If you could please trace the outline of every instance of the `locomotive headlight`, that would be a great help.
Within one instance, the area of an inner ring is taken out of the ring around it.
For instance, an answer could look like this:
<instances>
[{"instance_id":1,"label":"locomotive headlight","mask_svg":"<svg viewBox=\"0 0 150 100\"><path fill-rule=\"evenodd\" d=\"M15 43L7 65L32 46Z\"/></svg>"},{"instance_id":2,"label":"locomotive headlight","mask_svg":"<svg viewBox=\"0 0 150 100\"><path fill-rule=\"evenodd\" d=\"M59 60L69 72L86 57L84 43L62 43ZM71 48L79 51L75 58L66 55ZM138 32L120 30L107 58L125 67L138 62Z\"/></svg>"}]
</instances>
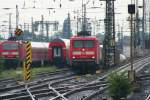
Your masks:
<instances>
[{"instance_id":1,"label":"locomotive headlight","mask_svg":"<svg viewBox=\"0 0 150 100\"><path fill-rule=\"evenodd\" d=\"M75 59L74 55L72 58Z\"/></svg>"},{"instance_id":2,"label":"locomotive headlight","mask_svg":"<svg viewBox=\"0 0 150 100\"><path fill-rule=\"evenodd\" d=\"M83 51L85 51L84 47L82 50Z\"/></svg>"},{"instance_id":3,"label":"locomotive headlight","mask_svg":"<svg viewBox=\"0 0 150 100\"><path fill-rule=\"evenodd\" d=\"M94 56L91 58L94 59L96 57Z\"/></svg>"}]
</instances>

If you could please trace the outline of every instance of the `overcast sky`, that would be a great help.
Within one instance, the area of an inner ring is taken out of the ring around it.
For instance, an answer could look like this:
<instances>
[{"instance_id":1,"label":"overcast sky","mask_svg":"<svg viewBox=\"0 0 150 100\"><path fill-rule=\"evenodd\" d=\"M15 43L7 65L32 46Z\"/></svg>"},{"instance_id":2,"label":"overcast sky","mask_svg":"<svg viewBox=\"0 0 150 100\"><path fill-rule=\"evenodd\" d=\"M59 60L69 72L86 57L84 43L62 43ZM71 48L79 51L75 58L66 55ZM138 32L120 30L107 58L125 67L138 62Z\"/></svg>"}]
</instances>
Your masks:
<instances>
[{"instance_id":1,"label":"overcast sky","mask_svg":"<svg viewBox=\"0 0 150 100\"><path fill-rule=\"evenodd\" d=\"M82 0L43 0L0 0L0 25L8 25L8 22L6 23L2 22L4 21L8 21L9 16L8 18L8 13L12 13L12 23L15 27L15 12L16 12L15 8L17 4L19 7L19 24L27 23L31 23L31 17L35 18L33 19L35 20L39 20L41 19L41 15L44 15L44 20L58 20L62 25L63 20L67 17L67 12L71 13L71 19L73 20L75 15L76 17L77 15L78 14L72 12L74 11L81 10ZM131 4L131 0L116 0L115 3L116 21L116 25L121 24L119 25L123 25L125 29L123 30L127 30L128 28L128 24L127 19L129 16L129 14L127 12L127 6L130 2ZM104 19L105 15L105 1L95 0L89 0L90 1L87 5L87 13L87 17L89 17L97 20L100 19ZM91 7L101 7L96 9L91 9ZM83 0L83 1L85 4L88 0ZM12 8L8 10L3 9L4 8ZM56 8L50 10L46 8ZM61 7L60 9L60 5L61 3ZM143 0L138 0L141 1ZM35 1L35 3L33 2ZM36 8L33 8L34 7Z\"/></svg>"},{"instance_id":2,"label":"overcast sky","mask_svg":"<svg viewBox=\"0 0 150 100\"><path fill-rule=\"evenodd\" d=\"M74 0L71 2L68 0L35 0L36 1L35 5L36 9L32 9L33 6L34 8L34 4L33 2L34 0L0 0L0 8L13 8L10 10L6 11L1 9L0 15L1 15L7 19L5 14L10 13L10 12L14 14L12 15L15 15L15 6L18 5L19 7L20 8L25 8L27 9L19 9L20 17L21 22L22 20L29 21L32 16L36 19L40 18L40 14L41 15L43 14L47 19L47 15L48 16L53 18L55 14L55 19L57 20L64 19L64 18L68 12L72 13L73 10L81 10L81 8L82 0ZM105 6L104 1L94 0L89 0L90 1L86 8L89 8L94 6L98 7L102 7L99 9L87 9L94 12L95 11L99 11L99 12L92 14L86 14L92 16L103 17L96 14L102 15L100 14L104 14L104 10ZM127 4L130 3L130 0L116 0L115 2L116 8L116 12L118 11L119 13L126 14L127 10ZM56 8L54 14L54 10L49 10L45 8ZM84 2L89 1L87 0L83 0ZM61 3L62 7L60 9L60 5Z\"/></svg>"}]
</instances>

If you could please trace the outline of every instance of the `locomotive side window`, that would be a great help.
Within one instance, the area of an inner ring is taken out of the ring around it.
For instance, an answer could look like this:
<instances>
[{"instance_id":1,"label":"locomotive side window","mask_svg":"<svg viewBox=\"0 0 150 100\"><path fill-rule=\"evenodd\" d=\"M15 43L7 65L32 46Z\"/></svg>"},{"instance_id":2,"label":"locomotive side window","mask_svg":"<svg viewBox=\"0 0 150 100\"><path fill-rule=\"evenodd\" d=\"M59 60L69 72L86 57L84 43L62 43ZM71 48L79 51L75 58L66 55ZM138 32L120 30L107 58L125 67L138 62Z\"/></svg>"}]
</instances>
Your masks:
<instances>
[{"instance_id":1,"label":"locomotive side window","mask_svg":"<svg viewBox=\"0 0 150 100\"><path fill-rule=\"evenodd\" d=\"M17 50L18 49L18 45L16 44L3 44L2 47L4 50Z\"/></svg>"},{"instance_id":2,"label":"locomotive side window","mask_svg":"<svg viewBox=\"0 0 150 100\"><path fill-rule=\"evenodd\" d=\"M88 41L84 41L84 47L88 48L92 48L94 45L94 41L92 40L86 40Z\"/></svg>"},{"instance_id":3,"label":"locomotive side window","mask_svg":"<svg viewBox=\"0 0 150 100\"><path fill-rule=\"evenodd\" d=\"M77 48L83 47L83 41L79 40L75 40L73 44L74 47Z\"/></svg>"},{"instance_id":4,"label":"locomotive side window","mask_svg":"<svg viewBox=\"0 0 150 100\"><path fill-rule=\"evenodd\" d=\"M54 50L54 57L60 57L61 55L61 48L56 48L52 49Z\"/></svg>"},{"instance_id":5,"label":"locomotive side window","mask_svg":"<svg viewBox=\"0 0 150 100\"><path fill-rule=\"evenodd\" d=\"M61 48L58 48L57 51L57 56L59 56L60 58L61 54Z\"/></svg>"}]
</instances>

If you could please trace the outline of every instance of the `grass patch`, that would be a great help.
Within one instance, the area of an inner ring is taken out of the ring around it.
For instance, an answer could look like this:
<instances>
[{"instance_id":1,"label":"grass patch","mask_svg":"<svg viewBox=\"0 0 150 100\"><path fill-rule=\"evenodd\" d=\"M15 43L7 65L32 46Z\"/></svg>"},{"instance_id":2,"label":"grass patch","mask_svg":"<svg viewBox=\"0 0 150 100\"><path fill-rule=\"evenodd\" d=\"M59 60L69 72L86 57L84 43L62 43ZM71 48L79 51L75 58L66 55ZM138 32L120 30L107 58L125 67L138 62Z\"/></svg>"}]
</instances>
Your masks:
<instances>
[{"instance_id":1,"label":"grass patch","mask_svg":"<svg viewBox=\"0 0 150 100\"><path fill-rule=\"evenodd\" d=\"M13 77L19 79L21 79L22 81L23 77L23 68L18 68L15 70L16 69L6 70L2 71L0 75L0 78L4 78ZM43 66L45 67L40 67L32 68L30 69L31 77L33 77L37 74L39 73L54 72L59 70L57 67L53 66Z\"/></svg>"},{"instance_id":2,"label":"grass patch","mask_svg":"<svg viewBox=\"0 0 150 100\"><path fill-rule=\"evenodd\" d=\"M8 70L6 71L2 71L0 75L0 79L1 78L13 77L17 77L18 74L15 72L20 70Z\"/></svg>"},{"instance_id":3,"label":"grass patch","mask_svg":"<svg viewBox=\"0 0 150 100\"><path fill-rule=\"evenodd\" d=\"M56 67L54 66L46 66L44 67L32 68L31 71L32 76L34 76L39 73L53 72L60 70Z\"/></svg>"}]
</instances>

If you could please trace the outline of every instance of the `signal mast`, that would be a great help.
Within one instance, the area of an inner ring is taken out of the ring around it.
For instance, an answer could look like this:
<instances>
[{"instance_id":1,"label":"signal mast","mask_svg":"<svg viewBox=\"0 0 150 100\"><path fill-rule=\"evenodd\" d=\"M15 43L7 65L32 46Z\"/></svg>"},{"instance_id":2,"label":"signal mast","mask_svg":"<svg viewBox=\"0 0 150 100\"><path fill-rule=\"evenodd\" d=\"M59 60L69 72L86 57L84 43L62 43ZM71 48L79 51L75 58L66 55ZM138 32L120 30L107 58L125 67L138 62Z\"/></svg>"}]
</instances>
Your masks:
<instances>
[{"instance_id":1,"label":"signal mast","mask_svg":"<svg viewBox=\"0 0 150 100\"><path fill-rule=\"evenodd\" d=\"M86 5L88 2L85 4L84 5L82 1L82 27L80 32L76 34L79 36L91 36L91 32L89 31L87 31L87 24L86 11Z\"/></svg>"},{"instance_id":2,"label":"signal mast","mask_svg":"<svg viewBox=\"0 0 150 100\"><path fill-rule=\"evenodd\" d=\"M104 64L106 68L108 68L114 66L116 64L115 57L116 59L115 54L115 20L114 5L114 1L116 0L100 0L102 1L106 1L106 5L105 18L105 32L104 47Z\"/></svg>"}]
</instances>

